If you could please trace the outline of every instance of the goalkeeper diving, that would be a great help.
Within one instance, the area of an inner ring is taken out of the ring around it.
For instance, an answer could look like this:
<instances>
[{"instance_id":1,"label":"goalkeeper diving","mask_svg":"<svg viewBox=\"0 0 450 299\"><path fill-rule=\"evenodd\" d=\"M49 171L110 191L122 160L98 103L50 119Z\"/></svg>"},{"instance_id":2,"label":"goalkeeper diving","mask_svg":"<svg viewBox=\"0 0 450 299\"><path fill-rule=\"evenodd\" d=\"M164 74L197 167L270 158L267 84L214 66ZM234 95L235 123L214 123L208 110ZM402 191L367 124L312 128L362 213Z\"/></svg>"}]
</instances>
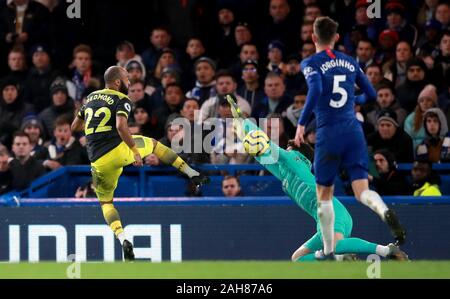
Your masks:
<instances>
[{"instance_id":1,"label":"goalkeeper diving","mask_svg":"<svg viewBox=\"0 0 450 299\"><path fill-rule=\"evenodd\" d=\"M226 95L234 118L234 125L238 138L243 141L244 149L271 173L282 182L283 191L301 208L317 222L317 232L307 241L298 248L292 255L292 261L308 261L321 260L326 258L323 254L323 242L319 223L315 178L311 171L311 161L314 155L311 146L302 143L299 149L293 141L289 142L287 150L281 148L269 139L267 135L251 121L244 118L232 95ZM333 206L335 211L334 238L336 259L341 259L344 255L361 254L376 254L383 257L400 260L408 260L407 255L396 245L392 243L385 246L377 244L358 238L351 237L353 223L351 215L339 200L333 197Z\"/></svg>"}]
</instances>

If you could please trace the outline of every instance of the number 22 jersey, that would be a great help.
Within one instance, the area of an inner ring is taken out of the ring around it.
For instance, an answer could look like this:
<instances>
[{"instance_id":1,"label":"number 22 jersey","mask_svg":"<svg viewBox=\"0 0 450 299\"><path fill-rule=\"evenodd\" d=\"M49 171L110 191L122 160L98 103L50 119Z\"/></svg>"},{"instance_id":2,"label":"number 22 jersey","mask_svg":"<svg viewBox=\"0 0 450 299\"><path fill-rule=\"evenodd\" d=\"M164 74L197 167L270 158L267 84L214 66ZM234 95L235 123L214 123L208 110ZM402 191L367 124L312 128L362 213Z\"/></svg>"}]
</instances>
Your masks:
<instances>
[{"instance_id":1,"label":"number 22 jersey","mask_svg":"<svg viewBox=\"0 0 450 299\"><path fill-rule=\"evenodd\" d=\"M111 89L102 89L94 92L88 95L85 103L76 116L84 120L84 130L87 141L87 149L89 158L92 163L119 145L122 140L116 128L116 115L122 115L128 119L132 109L130 100L125 94Z\"/></svg>"}]
</instances>

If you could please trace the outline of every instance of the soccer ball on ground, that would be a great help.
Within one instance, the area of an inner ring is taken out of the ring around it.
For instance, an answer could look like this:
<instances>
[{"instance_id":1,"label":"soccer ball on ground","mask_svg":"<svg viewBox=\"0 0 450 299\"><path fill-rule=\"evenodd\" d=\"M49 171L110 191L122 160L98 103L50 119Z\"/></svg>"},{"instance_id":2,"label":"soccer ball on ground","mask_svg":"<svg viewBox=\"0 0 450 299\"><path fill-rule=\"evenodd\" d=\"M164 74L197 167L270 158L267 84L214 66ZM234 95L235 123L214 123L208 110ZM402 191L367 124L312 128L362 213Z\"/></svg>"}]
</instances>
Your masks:
<instances>
[{"instance_id":1,"label":"soccer ball on ground","mask_svg":"<svg viewBox=\"0 0 450 299\"><path fill-rule=\"evenodd\" d=\"M264 154L269 148L269 142L270 140L266 133L260 130L253 130L248 133L245 137L243 141L243 145L246 152L252 156L260 156Z\"/></svg>"}]
</instances>

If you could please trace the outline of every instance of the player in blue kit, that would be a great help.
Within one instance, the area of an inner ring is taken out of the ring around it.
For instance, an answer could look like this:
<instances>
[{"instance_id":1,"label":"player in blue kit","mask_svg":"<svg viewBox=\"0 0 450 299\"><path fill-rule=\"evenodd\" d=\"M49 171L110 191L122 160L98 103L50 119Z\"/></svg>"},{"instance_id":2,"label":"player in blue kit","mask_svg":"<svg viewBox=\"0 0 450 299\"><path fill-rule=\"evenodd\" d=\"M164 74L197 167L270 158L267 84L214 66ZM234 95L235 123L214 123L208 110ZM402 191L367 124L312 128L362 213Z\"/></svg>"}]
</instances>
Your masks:
<instances>
[{"instance_id":1,"label":"player in blue kit","mask_svg":"<svg viewBox=\"0 0 450 299\"><path fill-rule=\"evenodd\" d=\"M317 124L314 169L316 178L318 205L318 215L323 238L325 258L332 258L334 254L335 243L333 234L335 217L332 203L334 183L340 164L345 167L352 182L352 188L357 199L378 214L382 220L388 224L398 244L404 243L406 233L393 210L388 208L379 195L368 188L368 151L362 127L356 118L354 107L355 103L363 103L367 100L375 100L376 92L355 60L351 57L340 52L333 50L335 42L340 38L337 32L338 24L329 17L318 17L314 23L312 38L316 48L316 54L302 61L301 68L308 85L308 91L306 103L298 124L295 140L297 146L304 142L304 136L305 126L314 112ZM354 97L355 83L364 94Z\"/></svg>"}]
</instances>

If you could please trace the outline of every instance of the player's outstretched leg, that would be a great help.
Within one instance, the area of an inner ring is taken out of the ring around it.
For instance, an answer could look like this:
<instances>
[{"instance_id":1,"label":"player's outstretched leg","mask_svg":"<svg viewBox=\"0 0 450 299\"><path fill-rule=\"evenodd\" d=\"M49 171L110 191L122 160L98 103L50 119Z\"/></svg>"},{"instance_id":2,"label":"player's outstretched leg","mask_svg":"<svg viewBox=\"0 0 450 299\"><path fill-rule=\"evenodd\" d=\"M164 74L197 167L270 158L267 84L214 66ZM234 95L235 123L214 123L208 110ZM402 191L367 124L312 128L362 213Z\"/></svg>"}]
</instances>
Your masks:
<instances>
[{"instance_id":1,"label":"player's outstretched leg","mask_svg":"<svg viewBox=\"0 0 450 299\"><path fill-rule=\"evenodd\" d=\"M365 205L378 214L383 221L388 224L392 234L396 240L399 245L404 244L406 236L406 232L395 213L393 210L388 208L378 193L369 189L367 179L362 179L360 180L356 180L352 182L352 186L356 197L358 201Z\"/></svg>"},{"instance_id":2,"label":"player's outstretched leg","mask_svg":"<svg viewBox=\"0 0 450 299\"><path fill-rule=\"evenodd\" d=\"M408 256L397 246L391 243L385 246L377 244L358 238L348 238L337 241L336 245L335 254L376 254L382 257L399 260L408 260Z\"/></svg>"},{"instance_id":3,"label":"player's outstretched leg","mask_svg":"<svg viewBox=\"0 0 450 299\"><path fill-rule=\"evenodd\" d=\"M106 203L101 203L101 207L106 222L110 227L114 233L116 237L120 242L122 246L124 255L124 259L127 261L131 261L135 259L135 256L133 250L133 246L130 241L127 240L123 229L118 211L115 208L112 202Z\"/></svg>"}]
</instances>

